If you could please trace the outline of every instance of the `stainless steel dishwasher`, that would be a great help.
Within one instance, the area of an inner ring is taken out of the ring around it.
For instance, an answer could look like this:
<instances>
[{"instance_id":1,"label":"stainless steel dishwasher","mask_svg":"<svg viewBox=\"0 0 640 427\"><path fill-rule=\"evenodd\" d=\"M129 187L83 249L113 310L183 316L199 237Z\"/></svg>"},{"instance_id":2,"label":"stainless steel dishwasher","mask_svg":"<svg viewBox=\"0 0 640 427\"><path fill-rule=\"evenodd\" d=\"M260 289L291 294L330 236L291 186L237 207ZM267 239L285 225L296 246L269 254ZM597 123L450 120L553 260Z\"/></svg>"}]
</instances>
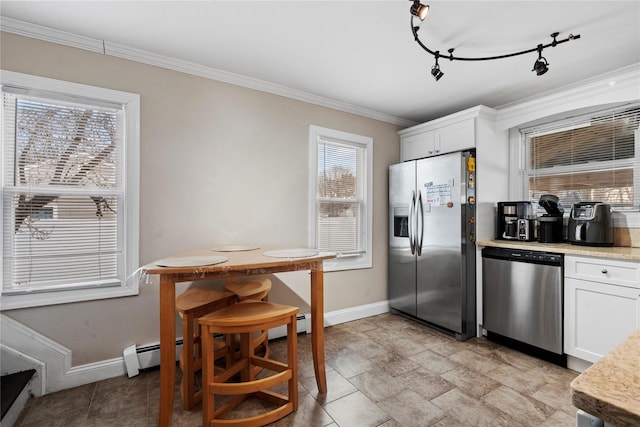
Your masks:
<instances>
[{"instance_id":1,"label":"stainless steel dishwasher","mask_svg":"<svg viewBox=\"0 0 640 427\"><path fill-rule=\"evenodd\" d=\"M482 250L483 268L482 272L483 284L483 326L486 330L523 343L561 355L563 351L563 254L524 250L487 247Z\"/></svg>"}]
</instances>

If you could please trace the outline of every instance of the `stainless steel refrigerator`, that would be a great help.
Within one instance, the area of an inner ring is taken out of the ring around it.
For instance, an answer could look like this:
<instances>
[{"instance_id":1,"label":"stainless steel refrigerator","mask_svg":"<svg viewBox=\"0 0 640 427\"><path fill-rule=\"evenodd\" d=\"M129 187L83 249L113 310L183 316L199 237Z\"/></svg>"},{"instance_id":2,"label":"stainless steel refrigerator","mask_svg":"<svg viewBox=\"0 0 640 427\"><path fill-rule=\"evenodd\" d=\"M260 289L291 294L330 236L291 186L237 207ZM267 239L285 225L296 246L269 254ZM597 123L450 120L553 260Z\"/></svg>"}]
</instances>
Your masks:
<instances>
[{"instance_id":1,"label":"stainless steel refrigerator","mask_svg":"<svg viewBox=\"0 0 640 427\"><path fill-rule=\"evenodd\" d=\"M476 180L475 159L473 151L454 153L391 165L389 171L389 275L388 280L390 305L392 310L429 324L452 334L460 341L476 336L475 199Z\"/></svg>"}]
</instances>

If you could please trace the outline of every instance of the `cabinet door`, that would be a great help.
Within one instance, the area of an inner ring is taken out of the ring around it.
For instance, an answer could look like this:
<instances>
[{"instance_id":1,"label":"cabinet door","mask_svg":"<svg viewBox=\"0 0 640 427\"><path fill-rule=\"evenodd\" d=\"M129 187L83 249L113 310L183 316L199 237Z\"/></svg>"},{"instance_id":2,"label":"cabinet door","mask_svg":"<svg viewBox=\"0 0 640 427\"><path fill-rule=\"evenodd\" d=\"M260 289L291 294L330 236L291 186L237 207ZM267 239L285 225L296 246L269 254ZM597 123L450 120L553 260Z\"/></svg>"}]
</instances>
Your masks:
<instances>
[{"instance_id":1,"label":"cabinet door","mask_svg":"<svg viewBox=\"0 0 640 427\"><path fill-rule=\"evenodd\" d=\"M472 118L438 128L402 138L401 143L401 161L417 159L458 151L475 147L475 119Z\"/></svg>"},{"instance_id":2,"label":"cabinet door","mask_svg":"<svg viewBox=\"0 0 640 427\"><path fill-rule=\"evenodd\" d=\"M464 121L435 129L434 142L434 152L436 149L438 153L445 153L458 151L475 147L475 119L469 119Z\"/></svg>"},{"instance_id":3,"label":"cabinet door","mask_svg":"<svg viewBox=\"0 0 640 427\"><path fill-rule=\"evenodd\" d=\"M419 134L413 135L401 139L401 161L413 160L423 158L434 155L434 131L427 131Z\"/></svg>"},{"instance_id":4,"label":"cabinet door","mask_svg":"<svg viewBox=\"0 0 640 427\"><path fill-rule=\"evenodd\" d=\"M638 323L640 316L640 293L639 289L580 280L565 277L565 310L564 347L565 353L590 362L597 362L603 356L614 348L638 328Z\"/></svg>"}]
</instances>

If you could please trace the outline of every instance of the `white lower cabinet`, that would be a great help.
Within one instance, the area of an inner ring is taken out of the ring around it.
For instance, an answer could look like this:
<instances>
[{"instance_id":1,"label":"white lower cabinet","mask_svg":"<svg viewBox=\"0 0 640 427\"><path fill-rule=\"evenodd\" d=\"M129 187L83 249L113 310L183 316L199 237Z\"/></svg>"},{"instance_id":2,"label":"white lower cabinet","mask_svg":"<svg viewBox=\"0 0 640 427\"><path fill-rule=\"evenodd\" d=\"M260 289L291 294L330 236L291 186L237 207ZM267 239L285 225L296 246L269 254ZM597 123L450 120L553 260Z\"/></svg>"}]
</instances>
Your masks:
<instances>
[{"instance_id":1,"label":"white lower cabinet","mask_svg":"<svg viewBox=\"0 0 640 427\"><path fill-rule=\"evenodd\" d=\"M640 264L634 262L580 257L565 256L564 303L564 350L566 354L594 363L619 344L640 326Z\"/></svg>"}]
</instances>

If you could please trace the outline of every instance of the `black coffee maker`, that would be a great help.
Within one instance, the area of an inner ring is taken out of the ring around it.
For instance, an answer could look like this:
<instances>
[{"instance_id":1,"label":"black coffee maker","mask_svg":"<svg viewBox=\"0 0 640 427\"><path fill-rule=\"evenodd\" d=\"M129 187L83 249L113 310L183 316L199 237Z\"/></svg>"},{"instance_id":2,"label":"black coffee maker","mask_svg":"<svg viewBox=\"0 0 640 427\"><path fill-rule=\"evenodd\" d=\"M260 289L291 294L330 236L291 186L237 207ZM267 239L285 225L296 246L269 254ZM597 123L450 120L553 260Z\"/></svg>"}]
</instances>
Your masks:
<instances>
[{"instance_id":1,"label":"black coffee maker","mask_svg":"<svg viewBox=\"0 0 640 427\"><path fill-rule=\"evenodd\" d=\"M542 243L555 243L564 241L563 224L563 217L564 209L559 203L558 196L548 194L541 196L538 203L547 212L538 218L539 229L538 232L538 240Z\"/></svg>"},{"instance_id":2,"label":"black coffee maker","mask_svg":"<svg viewBox=\"0 0 640 427\"><path fill-rule=\"evenodd\" d=\"M535 232L536 216L534 203L527 201L515 201L511 202L497 202L497 211L496 238L499 239L527 241L536 241L536 236Z\"/></svg>"}]
</instances>

